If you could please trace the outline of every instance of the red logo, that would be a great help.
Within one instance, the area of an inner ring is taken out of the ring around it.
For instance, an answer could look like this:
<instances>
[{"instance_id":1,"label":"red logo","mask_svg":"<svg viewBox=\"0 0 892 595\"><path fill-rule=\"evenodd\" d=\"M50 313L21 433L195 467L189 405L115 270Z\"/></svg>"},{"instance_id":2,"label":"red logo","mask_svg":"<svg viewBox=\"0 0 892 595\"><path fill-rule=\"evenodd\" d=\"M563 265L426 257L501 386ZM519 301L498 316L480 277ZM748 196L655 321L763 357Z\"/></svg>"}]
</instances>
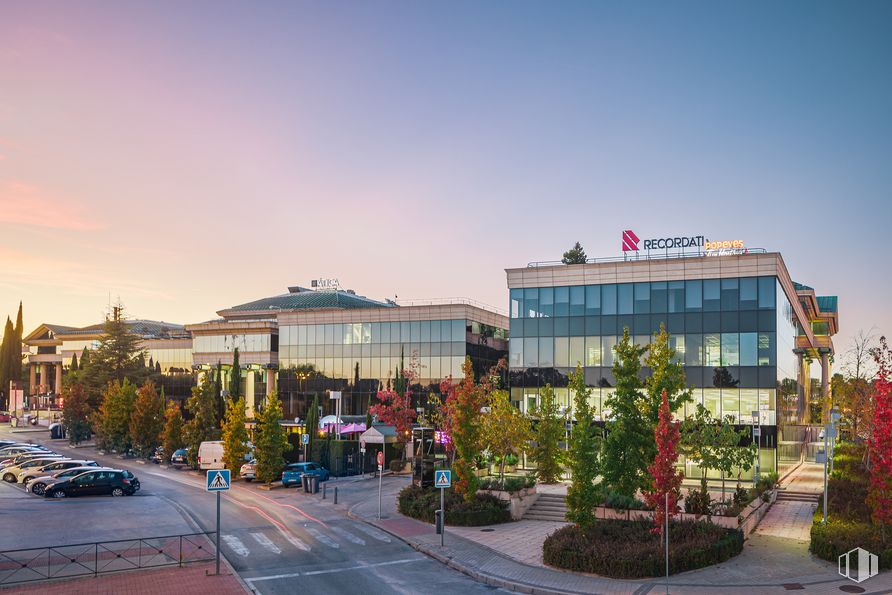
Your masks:
<instances>
[{"instance_id":1,"label":"red logo","mask_svg":"<svg viewBox=\"0 0 892 595\"><path fill-rule=\"evenodd\" d=\"M638 251L638 245L639 239L632 230L624 230L622 234L622 251Z\"/></svg>"}]
</instances>

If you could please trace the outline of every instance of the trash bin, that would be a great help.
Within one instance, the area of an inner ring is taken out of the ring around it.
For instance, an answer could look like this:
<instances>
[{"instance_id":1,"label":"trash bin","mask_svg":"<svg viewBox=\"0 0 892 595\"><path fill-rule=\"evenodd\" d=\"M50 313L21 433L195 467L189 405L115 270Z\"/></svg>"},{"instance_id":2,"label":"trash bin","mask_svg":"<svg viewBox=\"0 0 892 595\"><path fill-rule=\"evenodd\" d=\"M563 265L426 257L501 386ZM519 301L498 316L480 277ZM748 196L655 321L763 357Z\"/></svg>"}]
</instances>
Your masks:
<instances>
[{"instance_id":1,"label":"trash bin","mask_svg":"<svg viewBox=\"0 0 892 595\"><path fill-rule=\"evenodd\" d=\"M309 488L309 484L308 482L309 476L305 473L301 475L301 482L304 493L310 493Z\"/></svg>"},{"instance_id":2,"label":"trash bin","mask_svg":"<svg viewBox=\"0 0 892 595\"><path fill-rule=\"evenodd\" d=\"M308 474L308 481L309 493L313 494L318 493L319 487L319 476L315 474Z\"/></svg>"}]
</instances>

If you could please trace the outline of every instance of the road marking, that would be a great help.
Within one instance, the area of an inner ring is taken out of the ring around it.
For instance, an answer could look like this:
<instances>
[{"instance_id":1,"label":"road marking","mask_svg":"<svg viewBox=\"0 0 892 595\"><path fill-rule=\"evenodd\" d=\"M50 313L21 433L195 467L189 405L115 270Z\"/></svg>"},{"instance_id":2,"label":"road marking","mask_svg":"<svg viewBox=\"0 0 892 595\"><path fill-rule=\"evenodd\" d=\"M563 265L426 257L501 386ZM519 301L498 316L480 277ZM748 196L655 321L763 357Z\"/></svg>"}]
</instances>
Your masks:
<instances>
[{"instance_id":1,"label":"road marking","mask_svg":"<svg viewBox=\"0 0 892 595\"><path fill-rule=\"evenodd\" d=\"M362 523L355 523L353 526L357 529L378 540L387 543L391 543L391 538L386 534L382 531L366 525Z\"/></svg>"},{"instance_id":2,"label":"road marking","mask_svg":"<svg viewBox=\"0 0 892 595\"><path fill-rule=\"evenodd\" d=\"M369 564L364 564L348 567L338 568L323 570L291 573L249 578L244 579L246 583L251 584L257 582L290 578L336 573L368 569L378 567L403 564L425 560L426 558L424 556L377 563Z\"/></svg>"},{"instance_id":3,"label":"road marking","mask_svg":"<svg viewBox=\"0 0 892 595\"><path fill-rule=\"evenodd\" d=\"M366 541L339 527L332 526L331 529L336 532L340 536L357 545L365 546Z\"/></svg>"},{"instance_id":4,"label":"road marking","mask_svg":"<svg viewBox=\"0 0 892 595\"><path fill-rule=\"evenodd\" d=\"M318 541L329 547L336 549L339 549L340 545L328 536L322 533L314 527L306 526L305 525L305 529Z\"/></svg>"},{"instance_id":5,"label":"road marking","mask_svg":"<svg viewBox=\"0 0 892 595\"><path fill-rule=\"evenodd\" d=\"M222 536L227 545L238 555L244 557L248 556L249 552L248 548L244 545L238 537L228 534Z\"/></svg>"},{"instance_id":6,"label":"road marking","mask_svg":"<svg viewBox=\"0 0 892 595\"><path fill-rule=\"evenodd\" d=\"M255 541L263 547L273 553L278 555L281 554L281 549L268 538L265 534L258 532L252 532L251 534Z\"/></svg>"},{"instance_id":7,"label":"road marking","mask_svg":"<svg viewBox=\"0 0 892 595\"><path fill-rule=\"evenodd\" d=\"M289 533L290 534L285 534L285 538L293 545L299 549L306 551L310 551L311 547L303 541L297 537Z\"/></svg>"}]
</instances>

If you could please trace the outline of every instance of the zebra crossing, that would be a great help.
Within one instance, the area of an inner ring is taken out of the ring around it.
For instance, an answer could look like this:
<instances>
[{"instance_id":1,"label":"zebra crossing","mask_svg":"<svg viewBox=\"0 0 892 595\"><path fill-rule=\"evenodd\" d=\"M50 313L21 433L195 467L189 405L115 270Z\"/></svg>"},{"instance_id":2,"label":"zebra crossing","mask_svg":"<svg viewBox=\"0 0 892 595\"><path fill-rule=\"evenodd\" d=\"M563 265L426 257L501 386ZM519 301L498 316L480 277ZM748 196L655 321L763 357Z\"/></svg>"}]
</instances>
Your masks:
<instances>
[{"instance_id":1,"label":"zebra crossing","mask_svg":"<svg viewBox=\"0 0 892 595\"><path fill-rule=\"evenodd\" d=\"M318 547L340 550L342 546L365 547L370 540L385 543L392 543L391 538L383 531L357 523L349 525L349 529L338 525L329 525L326 530L311 523L305 523L296 530L283 531L271 528L234 530L230 532L224 532L221 536L224 546L238 558L261 555L266 556L276 556L291 555L297 552L309 552Z\"/></svg>"}]
</instances>

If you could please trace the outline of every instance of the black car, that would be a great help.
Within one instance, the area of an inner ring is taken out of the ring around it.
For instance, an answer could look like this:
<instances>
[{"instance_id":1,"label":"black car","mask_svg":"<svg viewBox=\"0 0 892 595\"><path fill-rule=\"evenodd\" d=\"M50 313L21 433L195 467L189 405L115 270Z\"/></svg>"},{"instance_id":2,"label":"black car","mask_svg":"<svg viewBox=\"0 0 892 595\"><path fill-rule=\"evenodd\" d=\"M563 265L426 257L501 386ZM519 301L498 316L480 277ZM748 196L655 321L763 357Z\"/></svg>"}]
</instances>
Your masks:
<instances>
[{"instance_id":1,"label":"black car","mask_svg":"<svg viewBox=\"0 0 892 595\"><path fill-rule=\"evenodd\" d=\"M47 487L44 493L45 498L63 498L71 496L90 495L108 495L117 496L132 495L137 490L130 478L125 476L125 471L115 470L93 471L85 473Z\"/></svg>"},{"instance_id":2,"label":"black car","mask_svg":"<svg viewBox=\"0 0 892 595\"><path fill-rule=\"evenodd\" d=\"M133 473L127 470L123 470L122 472L125 479L129 480L132 487L134 491L139 491L141 486L139 481Z\"/></svg>"}]
</instances>

